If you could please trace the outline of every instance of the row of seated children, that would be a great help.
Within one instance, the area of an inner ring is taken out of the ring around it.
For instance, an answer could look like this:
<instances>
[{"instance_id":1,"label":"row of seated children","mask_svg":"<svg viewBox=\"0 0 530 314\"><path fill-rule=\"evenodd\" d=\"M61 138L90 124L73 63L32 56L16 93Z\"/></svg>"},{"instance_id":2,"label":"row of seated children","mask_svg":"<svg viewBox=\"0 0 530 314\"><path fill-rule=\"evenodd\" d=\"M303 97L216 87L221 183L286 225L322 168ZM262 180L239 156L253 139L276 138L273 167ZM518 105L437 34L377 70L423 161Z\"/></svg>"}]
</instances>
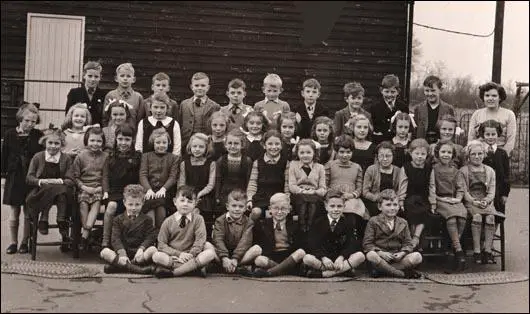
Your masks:
<instances>
[{"instance_id":1,"label":"row of seated children","mask_svg":"<svg viewBox=\"0 0 530 314\"><path fill-rule=\"evenodd\" d=\"M407 221L397 216L399 208L397 194L392 190L384 190L379 203L381 213L369 221L366 234L361 243L353 234L353 227L342 215L344 204L342 193L331 190L327 193L325 204L327 215L312 226L309 241L304 243L298 228L288 217L291 208L288 194L276 193L271 198L271 217L255 223L244 214L245 210L246 195L244 191L237 189L228 194L226 206L227 213L217 218L215 222L214 236L211 243L206 240L206 230L203 217L195 210L196 196L192 187L184 186L178 190L173 201L177 209L174 214L166 218L157 236L150 217L141 212L144 190L140 185L127 185L124 190L124 200L126 212L114 218L112 234L113 250L104 247L99 256L107 262L104 268L105 273L130 272L146 274L153 273L159 278L197 274L206 277L206 266L210 270L256 277L268 277L288 274L312 277L330 277L340 275L355 276L355 270L367 259L372 267L372 276L385 275L406 278L418 278L422 276L414 270L422 261L421 253L413 252Z\"/></svg>"},{"instance_id":2,"label":"row of seated children","mask_svg":"<svg viewBox=\"0 0 530 314\"><path fill-rule=\"evenodd\" d=\"M293 194L300 225L302 230L306 232L313 223L317 212L315 200L322 197L325 193L327 186L332 186L338 181L337 187L346 193L347 199L351 200L348 211L359 216L373 216L377 214L373 204L378 198L378 191L387 188L392 188L399 192L401 202L400 207L405 210L412 225L418 227L414 229L414 244L417 245L424 223L414 221L414 205L408 210L404 205L410 193L405 192L407 169L411 172L411 167L404 167L401 171L396 167L392 165L393 147L389 142L382 142L377 149L377 163L369 167L364 175L362 194L368 210L363 213L362 202L359 198L358 185L352 189L353 184L347 182L341 182L340 176L344 171L338 167L336 179L333 174L333 163L342 166L353 166L355 182L359 183L359 174L362 178L362 170L348 159L352 150L353 140L347 136L342 136L338 138L336 143L338 159L327 164L328 177L327 182L322 173L327 171L322 165L313 162L316 154L314 141L302 140L296 144L295 150L299 160L294 160L289 170L286 162L284 171L276 171L267 167L276 166L281 158L281 137L277 131L271 130L265 135L265 154L263 158L253 163L248 186L242 185L249 193L249 200L246 206L252 210L252 218L256 219L263 215L268 206L268 197L277 192L281 192L283 186L285 192ZM83 224L83 239L87 239L92 225L99 210L99 201L109 197L109 187L108 182L109 172L105 173L105 164L113 162L106 160L105 153L100 150L104 145L104 136L99 128L91 128L85 135L84 139L88 150L83 151L74 161L72 167L72 176L75 180L68 180L66 173L69 169L64 167L52 170L62 172L59 180L56 173L50 170L50 166L60 162L61 158L67 161L66 154L58 154L64 141L61 131L52 132L43 138L41 143L46 145L46 150L42 153L30 164L27 182L39 186L44 183L44 187L54 189L59 185L68 185L68 182L76 182L80 190L78 196ZM157 175L164 175L168 178L160 181L158 176L149 177L149 173L140 176L140 181L148 191L145 198L149 201L153 200L158 205L154 206L147 206L148 212L154 214L155 226L159 227L164 218L168 215L165 197L165 193L170 188L163 187L164 183L170 185L174 183L178 168L175 156L166 150L169 139L166 132L162 129L158 129L154 134L153 140L155 147L159 146L159 155L170 157L165 161L161 159L151 163ZM443 205L432 206L443 208L439 211L447 220L448 231L452 238L454 246L458 256L462 254L454 232L461 235L465 221L466 212L461 210L462 206L450 206L448 211L443 204L447 203L454 205L455 200L447 200L444 195L452 195L459 199L461 185L459 181L440 184L434 179L432 174L422 176L429 179L433 187L432 181L440 185L441 191L437 197L431 193L430 202L434 205L433 199ZM110 193L115 195L115 203L120 202L120 194L124 185L130 183L121 181L125 176L125 181L136 181L138 176L134 175L138 169L138 158L134 161L129 154L140 155L132 149L133 131L129 129L128 135L117 131L115 157L124 157L129 159L120 163L115 159L110 177L118 176L120 180L115 180L118 188ZM475 238L479 239L482 215L486 215L486 225L485 230L488 234L484 252L480 254L480 243L474 247L475 253L475 260L483 262L492 261L491 250L492 222L492 212L478 214L472 211L476 201L464 193L474 220L473 227ZM472 186L473 180L482 180L488 188L486 202L490 211L495 189L491 195L492 179L491 170L486 177L481 174L478 179L474 177L469 177L464 167L462 172L468 184L464 192L473 190ZM451 142L440 142L435 147L435 154L440 164L452 166L450 173L446 180L454 177L454 172L458 169L451 165L453 150L449 157L441 158L440 152L449 151L455 147ZM416 144L411 146L411 152L413 163L417 166L425 163L428 147L424 140L415 140ZM208 139L205 135L195 134L199 141L189 141L190 154L204 159ZM483 136L487 143L495 143L496 137L500 132L500 126L494 121L489 121L482 129ZM39 204L44 195L48 198L48 203L57 195L65 193L42 193L43 189L34 189L30 195L28 204ZM107 210L104 241L109 241L111 226L112 210ZM149 154L156 156L156 151L142 155L142 172L149 172L148 159ZM181 162L181 185L189 184L186 179L186 164ZM216 179L211 170L215 164L209 163L210 172L205 176L213 187ZM155 193L149 180L160 185ZM259 176L259 172L274 176L264 178ZM266 163L267 159L272 160L277 159L276 164ZM117 169L124 166L130 167L121 172ZM487 169L476 164L473 169ZM204 188L199 190L195 187L199 197ZM485 154L484 147L477 146L482 149L482 159ZM231 141L238 142L237 136L233 136ZM425 211L420 210L419 217L424 216ZM417 188L423 187L423 192L426 184L419 184ZM313 164L313 169L303 169L309 166ZM310 179L312 172L317 179ZM126 125L118 130L127 130ZM197 177L195 172L188 177ZM241 147L241 140L239 136L239 142L237 146ZM359 227L361 237L364 232ZM156 139L160 139L160 143L155 143ZM59 162L51 161L55 157ZM447 173L446 169L442 169L442 173ZM311 180L317 184L311 186ZM416 173L418 177L422 177L420 173ZM109 208L115 208L117 204L113 205ZM61 213L58 217L65 217ZM169 181L172 175L173 182ZM205 214L205 209L200 212ZM238 156L242 156L240 150ZM286 173L286 179L282 173ZM414 179L414 183L420 182ZM439 177L444 178L444 174ZM418 202L408 202L414 204ZM157 132L160 136L156 137Z\"/></svg>"}]
</instances>

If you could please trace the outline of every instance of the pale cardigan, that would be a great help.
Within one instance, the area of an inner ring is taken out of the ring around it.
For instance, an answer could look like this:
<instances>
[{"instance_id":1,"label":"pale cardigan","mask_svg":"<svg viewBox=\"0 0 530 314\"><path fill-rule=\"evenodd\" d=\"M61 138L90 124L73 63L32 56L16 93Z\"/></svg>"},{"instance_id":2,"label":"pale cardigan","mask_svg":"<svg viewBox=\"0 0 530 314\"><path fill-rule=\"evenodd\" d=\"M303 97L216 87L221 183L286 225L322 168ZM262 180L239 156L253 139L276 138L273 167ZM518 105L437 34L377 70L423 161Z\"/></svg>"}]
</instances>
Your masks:
<instances>
[{"instance_id":1,"label":"pale cardigan","mask_svg":"<svg viewBox=\"0 0 530 314\"><path fill-rule=\"evenodd\" d=\"M495 196L496 184L496 180L495 171L490 166L484 165L486 173L486 182L484 182L487 188L487 195L483 200L490 204L493 202ZM470 170L468 164L459 170L463 177L465 183L464 186L464 201L470 203L475 199L469 192L469 174Z\"/></svg>"},{"instance_id":2,"label":"pale cardigan","mask_svg":"<svg viewBox=\"0 0 530 314\"><path fill-rule=\"evenodd\" d=\"M303 188L310 188L315 189L315 195L323 196L327 193L326 182L325 169L323 165L318 163L313 162L311 167L311 171L308 176L302 168L302 162L298 160L290 161L289 170L289 189L291 193L296 194L300 194Z\"/></svg>"},{"instance_id":3,"label":"pale cardigan","mask_svg":"<svg viewBox=\"0 0 530 314\"><path fill-rule=\"evenodd\" d=\"M364 176L362 193L365 198L372 201L377 203L380 191L380 182L381 178L380 165L377 163L369 166L366 171ZM393 188L399 198L400 206L404 203L406 192L400 191L406 188L406 185L402 184L400 186L399 174L400 176L400 168L392 164L393 170L392 174L393 178Z\"/></svg>"}]
</instances>

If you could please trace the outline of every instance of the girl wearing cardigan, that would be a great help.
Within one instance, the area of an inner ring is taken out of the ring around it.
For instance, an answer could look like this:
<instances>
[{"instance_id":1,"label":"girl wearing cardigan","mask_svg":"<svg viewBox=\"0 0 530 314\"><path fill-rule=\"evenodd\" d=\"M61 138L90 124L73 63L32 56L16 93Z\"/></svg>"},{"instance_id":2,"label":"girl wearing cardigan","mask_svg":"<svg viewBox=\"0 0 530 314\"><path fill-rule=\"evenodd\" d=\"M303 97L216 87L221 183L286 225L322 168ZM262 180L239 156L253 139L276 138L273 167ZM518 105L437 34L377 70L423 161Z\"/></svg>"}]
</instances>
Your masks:
<instances>
[{"instance_id":1,"label":"girl wearing cardigan","mask_svg":"<svg viewBox=\"0 0 530 314\"><path fill-rule=\"evenodd\" d=\"M400 171L398 167L392 164L394 149L392 144L388 141L384 141L379 144L376 149L377 162L374 164L368 167L364 176L362 191L363 189L364 202L368 211L371 216L376 216L380 213L377 204L380 194L380 192L386 189L393 189L399 196L399 202L400 210L403 211L404 197L404 193L400 193L399 176Z\"/></svg>"},{"instance_id":2,"label":"girl wearing cardigan","mask_svg":"<svg viewBox=\"0 0 530 314\"><path fill-rule=\"evenodd\" d=\"M71 170L72 160L67 154L61 153L61 148L64 147L65 137L61 130L60 129L50 130L40 140L41 145L45 145L45 150L34 155L31 161L26 179L26 183L32 188L26 199L26 204L29 214L38 215L38 211L42 213L38 224L39 230L42 234L48 234L48 216L51 206L55 204L57 208L57 224L64 243L68 240L68 225L66 220L68 206L73 205L73 189L74 185L72 169ZM68 246L62 243L60 251L67 252Z\"/></svg>"}]
</instances>

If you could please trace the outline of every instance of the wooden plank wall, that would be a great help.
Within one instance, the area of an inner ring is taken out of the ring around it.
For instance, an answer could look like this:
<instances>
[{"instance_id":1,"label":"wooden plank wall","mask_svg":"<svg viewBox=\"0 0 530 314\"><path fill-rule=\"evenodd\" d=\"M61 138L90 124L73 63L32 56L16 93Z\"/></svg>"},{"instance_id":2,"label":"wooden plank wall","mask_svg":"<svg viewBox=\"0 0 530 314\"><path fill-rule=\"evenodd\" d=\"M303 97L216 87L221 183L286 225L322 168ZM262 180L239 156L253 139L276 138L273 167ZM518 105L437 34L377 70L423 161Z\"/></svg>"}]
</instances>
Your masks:
<instances>
[{"instance_id":1,"label":"wooden plank wall","mask_svg":"<svg viewBox=\"0 0 530 314\"><path fill-rule=\"evenodd\" d=\"M378 85L385 74L394 73L404 80L406 47L407 6L405 1L392 2L374 1L367 2L343 1L335 4L344 5L328 37L314 45L305 46L300 41L304 34L304 21L300 9L313 4L309 2L297 3L291 1L197 2L168 2L66 1L2 1L1 60L2 76L23 78L26 38L26 17L29 12L86 16L85 60L101 60L104 68L102 88L115 88L113 75L117 65L124 62L132 62L136 70L137 81L133 87L145 96L149 96L152 75L162 70L171 76L171 96L179 101L190 96L189 81L194 72L203 71L209 74L211 82L210 97L221 104L227 104L226 86L230 79L240 76L247 84L247 104L253 104L263 98L261 90L262 80L267 73L278 73L284 81L284 92L280 97L291 103L301 102L301 84L306 78L316 77L322 85L321 103L334 111L345 106L342 90L344 83L353 80L359 81L366 87L368 98L378 94ZM2 91L2 107L7 100ZM328 10L322 10L322 20Z\"/></svg>"}]
</instances>

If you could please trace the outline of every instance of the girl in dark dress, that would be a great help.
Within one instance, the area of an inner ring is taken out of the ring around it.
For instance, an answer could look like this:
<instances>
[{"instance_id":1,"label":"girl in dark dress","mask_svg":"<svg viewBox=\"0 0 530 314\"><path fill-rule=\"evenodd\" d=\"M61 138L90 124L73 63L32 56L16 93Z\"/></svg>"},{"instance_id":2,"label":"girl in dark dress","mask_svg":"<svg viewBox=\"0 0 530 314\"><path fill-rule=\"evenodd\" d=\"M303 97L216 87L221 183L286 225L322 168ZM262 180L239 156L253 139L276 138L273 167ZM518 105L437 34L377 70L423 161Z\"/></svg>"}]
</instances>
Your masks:
<instances>
[{"instance_id":1,"label":"girl in dark dress","mask_svg":"<svg viewBox=\"0 0 530 314\"><path fill-rule=\"evenodd\" d=\"M334 130L334 122L329 117L321 116L315 119L311 132L311 138L320 144L318 151L318 162L324 166L329 160L335 159L335 151L333 146L334 142L335 135Z\"/></svg>"},{"instance_id":2,"label":"girl in dark dress","mask_svg":"<svg viewBox=\"0 0 530 314\"><path fill-rule=\"evenodd\" d=\"M429 197L429 183L432 168L430 164L426 163L429 149L429 143L424 139L414 139L410 145L410 153L412 161L406 162L401 169L399 178L400 182L400 192L405 194L404 207L405 218L409 224L414 248L420 243L421 235L428 217L427 214L430 209Z\"/></svg>"},{"instance_id":3,"label":"girl in dark dress","mask_svg":"<svg viewBox=\"0 0 530 314\"><path fill-rule=\"evenodd\" d=\"M410 143L409 141L410 133L412 129L412 125L410 116L406 113L399 112L396 116L392 124L392 128L395 135L392 139L392 143L394 146L394 155L393 164L400 168L407 162L410 161L409 156L405 153Z\"/></svg>"},{"instance_id":4,"label":"girl in dark dress","mask_svg":"<svg viewBox=\"0 0 530 314\"><path fill-rule=\"evenodd\" d=\"M141 161L142 153L134 149L135 130L129 124L124 124L118 126L113 137L115 142L112 150L109 155L109 183L109 197L104 216L103 233L102 248L108 247L110 243L113 219L116 214L120 214L125 210L123 202L123 191L125 187L130 184L139 184L139 172Z\"/></svg>"},{"instance_id":5,"label":"girl in dark dress","mask_svg":"<svg viewBox=\"0 0 530 314\"><path fill-rule=\"evenodd\" d=\"M298 124L296 118L296 114L292 112L288 112L286 113L281 113L278 118L277 121L278 130L282 137L282 146L281 155L286 158L286 160L290 161L294 158L293 154L295 145L301 139L297 136L295 139L294 137L298 129Z\"/></svg>"},{"instance_id":6,"label":"girl in dark dress","mask_svg":"<svg viewBox=\"0 0 530 314\"><path fill-rule=\"evenodd\" d=\"M360 165L364 174L368 167L374 163L375 151L376 145L372 142L367 140L368 135L373 131L373 127L369 119L363 114L358 114L350 119L347 124L354 136L354 145L352 157L351 161Z\"/></svg>"},{"instance_id":7,"label":"girl in dark dress","mask_svg":"<svg viewBox=\"0 0 530 314\"><path fill-rule=\"evenodd\" d=\"M207 234L207 238L211 240L211 232L215 217L213 217L214 199L214 195L213 190L215 186L216 163L210 158L208 158L212 150L211 145L211 141L207 135L203 133L196 133L191 136L187 146L188 156L180 163L180 175L177 188L186 185L192 186L197 194L197 206L201 214L205 220Z\"/></svg>"},{"instance_id":8,"label":"girl in dark dress","mask_svg":"<svg viewBox=\"0 0 530 314\"><path fill-rule=\"evenodd\" d=\"M213 150L210 157L212 161L216 162L219 158L227 153L225 146L225 140L230 121L229 117L224 113L220 111L215 111L212 115L208 123L211 133L210 137L212 142L212 146Z\"/></svg>"},{"instance_id":9,"label":"girl in dark dress","mask_svg":"<svg viewBox=\"0 0 530 314\"><path fill-rule=\"evenodd\" d=\"M39 144L39 140L43 134L40 130L34 128L39 121L39 113L38 109L34 104L24 103L18 110L16 114L16 119L18 123L17 127L6 131L4 135L4 141L2 145L2 152L1 156L2 168L7 174L4 187L3 204L10 205L11 213L9 220L9 226L11 239L11 243L8 247L6 253L13 254L17 252L18 242L18 237L19 217L28 192L28 188L26 184L26 177L29 165L31 160L35 154L44 148ZM21 244L18 249L19 253L28 253L29 223L27 213L24 213L23 239Z\"/></svg>"},{"instance_id":10,"label":"girl in dark dress","mask_svg":"<svg viewBox=\"0 0 530 314\"><path fill-rule=\"evenodd\" d=\"M237 188L246 191L252 167L252 161L249 157L242 154L242 146L244 139L244 135L239 129L231 130L226 137L225 144L228 154L223 155L216 162L215 199L220 213L224 214L226 206L227 197L230 192Z\"/></svg>"},{"instance_id":11,"label":"girl in dark dress","mask_svg":"<svg viewBox=\"0 0 530 314\"><path fill-rule=\"evenodd\" d=\"M243 125L241 128L246 135L243 153L248 156L254 161L262 157L265 151L262 145L263 136L269 128L269 124L267 119L263 113L258 111L253 111L245 116Z\"/></svg>"}]
</instances>

